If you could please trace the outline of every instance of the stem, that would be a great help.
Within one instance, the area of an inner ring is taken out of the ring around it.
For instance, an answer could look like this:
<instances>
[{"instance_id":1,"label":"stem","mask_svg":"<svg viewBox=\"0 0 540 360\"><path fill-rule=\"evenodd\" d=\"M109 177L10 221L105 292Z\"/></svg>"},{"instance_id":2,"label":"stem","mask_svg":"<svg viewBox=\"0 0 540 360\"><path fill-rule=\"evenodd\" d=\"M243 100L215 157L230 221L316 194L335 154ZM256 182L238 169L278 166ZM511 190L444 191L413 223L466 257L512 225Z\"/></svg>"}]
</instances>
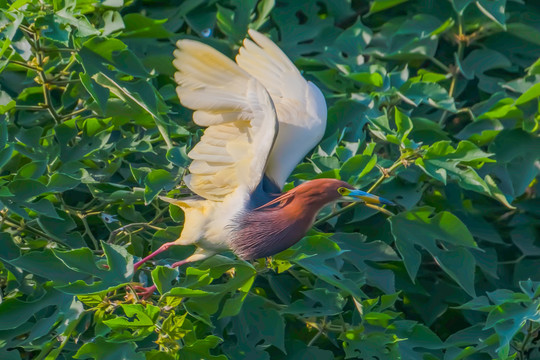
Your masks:
<instances>
[{"instance_id":1,"label":"stem","mask_svg":"<svg viewBox=\"0 0 540 360\"><path fill-rule=\"evenodd\" d=\"M99 243L98 241L93 234L88 223L86 219L86 216L78 212L75 212L75 215L77 215L83 224L86 233L89 237L94 245L94 249L99 249ZM73 211L71 210L67 210L71 213Z\"/></svg>"},{"instance_id":2,"label":"stem","mask_svg":"<svg viewBox=\"0 0 540 360\"><path fill-rule=\"evenodd\" d=\"M52 100L49 88L48 89L47 79L46 75L43 69L43 56L39 41L39 35L37 32L35 35L36 54L35 54L39 67L37 71L39 76L42 83L43 94L44 96L45 106L56 123L60 123L60 117L52 104Z\"/></svg>"},{"instance_id":3,"label":"stem","mask_svg":"<svg viewBox=\"0 0 540 360\"><path fill-rule=\"evenodd\" d=\"M76 58L72 55L69 60L68 62L61 71L50 80L50 81L54 81L58 79L63 75L68 75L68 72L67 72L71 66L73 66L76 62ZM81 81L79 80L77 79L77 81Z\"/></svg>"},{"instance_id":4,"label":"stem","mask_svg":"<svg viewBox=\"0 0 540 360\"><path fill-rule=\"evenodd\" d=\"M326 327L326 316L325 316L322 321L322 323L314 337L311 339L307 345L308 347L312 346L315 341L321 336Z\"/></svg>"},{"instance_id":5,"label":"stem","mask_svg":"<svg viewBox=\"0 0 540 360\"><path fill-rule=\"evenodd\" d=\"M137 226L143 228L147 227L156 230L165 230L163 229L158 227L150 224L151 223L132 223L121 227L111 232L107 243L111 243L114 238L117 235L121 232L122 232L131 227L133 227Z\"/></svg>"},{"instance_id":6,"label":"stem","mask_svg":"<svg viewBox=\"0 0 540 360\"><path fill-rule=\"evenodd\" d=\"M31 111L41 111L46 110L48 109L42 106L32 106L20 105L16 105L15 108L16 110Z\"/></svg>"},{"instance_id":7,"label":"stem","mask_svg":"<svg viewBox=\"0 0 540 360\"><path fill-rule=\"evenodd\" d=\"M532 336L532 334L533 322L529 320L528 322L529 324L527 331L527 334L524 339L521 346L521 349L519 349L520 357L520 358L524 360L525 359L525 355L527 348L528 342L529 342Z\"/></svg>"},{"instance_id":8,"label":"stem","mask_svg":"<svg viewBox=\"0 0 540 360\"><path fill-rule=\"evenodd\" d=\"M69 80L49 80L48 83L54 85L66 85L74 83L78 83L81 81L78 79L71 79Z\"/></svg>"},{"instance_id":9,"label":"stem","mask_svg":"<svg viewBox=\"0 0 540 360\"><path fill-rule=\"evenodd\" d=\"M11 220L4 214L2 214L1 221L3 223L4 223L9 226L18 229L19 231L23 231L25 230L34 234L35 235L43 237L55 242L64 246L68 246L65 243L50 236L45 233L26 224L23 226Z\"/></svg>"},{"instance_id":10,"label":"stem","mask_svg":"<svg viewBox=\"0 0 540 360\"><path fill-rule=\"evenodd\" d=\"M77 49L67 48L55 48L41 47L42 51L47 52L77 52Z\"/></svg>"},{"instance_id":11,"label":"stem","mask_svg":"<svg viewBox=\"0 0 540 360\"><path fill-rule=\"evenodd\" d=\"M381 175L381 177L367 190L368 194L375 190L385 179L389 177L389 174L398 168L403 165L402 159L401 158L397 161ZM360 204L360 202L354 202L322 218L315 222L314 225L315 226L319 225L334 217L339 215ZM381 209L378 207L368 206L372 204L365 204L365 205L378 210Z\"/></svg>"},{"instance_id":12,"label":"stem","mask_svg":"<svg viewBox=\"0 0 540 360\"><path fill-rule=\"evenodd\" d=\"M23 67L34 71L38 72L43 69L41 69L37 67L27 64L26 63L15 60L9 60L9 63Z\"/></svg>"},{"instance_id":13,"label":"stem","mask_svg":"<svg viewBox=\"0 0 540 360\"><path fill-rule=\"evenodd\" d=\"M526 255L523 255L514 260L503 261L499 261L498 264L501 265L515 264L521 262L525 257L526 259Z\"/></svg>"},{"instance_id":14,"label":"stem","mask_svg":"<svg viewBox=\"0 0 540 360\"><path fill-rule=\"evenodd\" d=\"M463 56L464 48L464 42L463 25L462 24L463 20L461 14L458 13L458 33L457 37L458 41L457 58L460 64ZM458 76L459 76L460 72L457 62L456 62L451 72L452 74L452 78L448 94L451 97L453 97ZM449 112L445 110L441 116L439 123L440 126L443 127L445 122L445 119L448 113Z\"/></svg>"},{"instance_id":15,"label":"stem","mask_svg":"<svg viewBox=\"0 0 540 360\"><path fill-rule=\"evenodd\" d=\"M42 360L40 359L50 358L51 355L54 355L54 359L58 358L57 357L68 342L72 335L76 327L84 316L90 311L86 310L81 313L77 319L71 321L62 335L63 337L62 341L58 347L53 351L52 346L48 346L43 350L40 353L36 358L36 360Z\"/></svg>"},{"instance_id":16,"label":"stem","mask_svg":"<svg viewBox=\"0 0 540 360\"><path fill-rule=\"evenodd\" d=\"M30 35L34 35L34 31L28 27L22 24L21 25L20 23L19 28L24 31Z\"/></svg>"},{"instance_id":17,"label":"stem","mask_svg":"<svg viewBox=\"0 0 540 360\"><path fill-rule=\"evenodd\" d=\"M62 119L68 119L83 112L89 110L85 108L83 108L78 110L77 110L65 115L62 115Z\"/></svg>"},{"instance_id":18,"label":"stem","mask_svg":"<svg viewBox=\"0 0 540 360\"><path fill-rule=\"evenodd\" d=\"M173 147L172 141L171 141L165 128L160 122L161 121L153 116L155 121L156 127L157 125L158 130L166 144L168 150L172 149Z\"/></svg>"},{"instance_id":19,"label":"stem","mask_svg":"<svg viewBox=\"0 0 540 360\"><path fill-rule=\"evenodd\" d=\"M444 71L448 73L452 73L451 72L450 68L439 60L434 57L429 57L430 61L431 61L436 65L442 69Z\"/></svg>"}]
</instances>

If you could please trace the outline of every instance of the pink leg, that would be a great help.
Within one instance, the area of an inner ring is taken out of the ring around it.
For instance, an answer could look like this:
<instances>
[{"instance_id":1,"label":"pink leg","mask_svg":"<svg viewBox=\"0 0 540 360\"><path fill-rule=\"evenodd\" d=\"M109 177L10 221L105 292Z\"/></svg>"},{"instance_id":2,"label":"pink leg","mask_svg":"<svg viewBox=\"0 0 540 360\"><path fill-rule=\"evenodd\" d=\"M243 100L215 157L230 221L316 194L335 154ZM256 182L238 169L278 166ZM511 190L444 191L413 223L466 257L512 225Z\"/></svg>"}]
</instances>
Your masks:
<instances>
[{"instance_id":1,"label":"pink leg","mask_svg":"<svg viewBox=\"0 0 540 360\"><path fill-rule=\"evenodd\" d=\"M133 286L136 291L138 297L144 300L145 300L151 296L157 289L156 285L153 285L149 287L137 286ZM171 265L171 268L175 268L191 262L188 257L188 259L183 260L176 262Z\"/></svg>"},{"instance_id":2,"label":"pink leg","mask_svg":"<svg viewBox=\"0 0 540 360\"><path fill-rule=\"evenodd\" d=\"M175 268L181 266L190 262L192 262L188 259L184 259L186 260L183 260L176 262L171 265L171 268Z\"/></svg>"},{"instance_id":3,"label":"pink leg","mask_svg":"<svg viewBox=\"0 0 540 360\"><path fill-rule=\"evenodd\" d=\"M165 251L172 246L176 245L175 242L168 242L170 243L166 243L161 246L155 251L149 255L134 264L134 269L135 271L147 261L154 257L155 256Z\"/></svg>"},{"instance_id":4,"label":"pink leg","mask_svg":"<svg viewBox=\"0 0 540 360\"><path fill-rule=\"evenodd\" d=\"M175 268L183 265L197 261L203 260L214 255L216 253L199 248L194 254L183 260L176 262L171 265L171 268ZM146 299L152 295L155 291L157 289L155 285L149 287L145 287L139 286L135 287L138 296L142 299ZM176 244L172 242L162 245L161 247L148 257L135 264L136 265L143 262L160 252L165 251L169 247ZM162 248L166 246L163 250Z\"/></svg>"}]
</instances>

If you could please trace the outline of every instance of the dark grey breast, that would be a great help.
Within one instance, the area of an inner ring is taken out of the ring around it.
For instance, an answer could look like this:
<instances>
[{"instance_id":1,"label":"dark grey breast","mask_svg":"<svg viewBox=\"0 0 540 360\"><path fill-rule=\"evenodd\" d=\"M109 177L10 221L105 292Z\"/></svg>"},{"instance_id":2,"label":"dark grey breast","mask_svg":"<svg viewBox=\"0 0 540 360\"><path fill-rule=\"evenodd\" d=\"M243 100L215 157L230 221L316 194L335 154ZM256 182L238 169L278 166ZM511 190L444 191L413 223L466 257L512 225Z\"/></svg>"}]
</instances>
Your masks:
<instances>
[{"instance_id":1,"label":"dark grey breast","mask_svg":"<svg viewBox=\"0 0 540 360\"><path fill-rule=\"evenodd\" d=\"M274 182L265 175L260 183L251 195L245 210L237 217L235 223L230 227L231 247L237 256L245 260L250 260L273 255L286 249L299 241L310 227L311 223L295 216L287 216L283 211L283 204L277 204L260 209L258 208L277 198L280 194L280 189Z\"/></svg>"}]
</instances>

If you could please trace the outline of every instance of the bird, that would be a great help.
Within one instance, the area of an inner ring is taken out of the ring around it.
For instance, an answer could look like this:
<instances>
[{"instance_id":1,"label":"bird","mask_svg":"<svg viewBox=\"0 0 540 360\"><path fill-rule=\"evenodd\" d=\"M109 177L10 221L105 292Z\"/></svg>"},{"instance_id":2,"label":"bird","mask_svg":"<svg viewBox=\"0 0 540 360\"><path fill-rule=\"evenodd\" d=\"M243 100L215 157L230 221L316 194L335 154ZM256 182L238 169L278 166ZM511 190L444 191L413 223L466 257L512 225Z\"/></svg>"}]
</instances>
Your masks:
<instances>
[{"instance_id":1,"label":"bird","mask_svg":"<svg viewBox=\"0 0 540 360\"><path fill-rule=\"evenodd\" d=\"M184 39L177 41L173 64L177 70L174 76L177 94L182 105L192 110L194 123L205 128L203 135L187 156L192 160L188 175L183 176L184 184L196 195L188 198L173 199L166 197L162 199L181 208L185 215L183 229L178 239L164 244L155 251L134 264L135 271L153 257L175 245L196 245L193 255L169 265L173 268L204 259L229 250L245 261L272 256L290 247L302 239L312 226L320 210L328 204L339 201L353 201L382 205L395 205L391 201L355 188L346 182L337 179L321 178L307 181L284 193L281 190L295 167L321 140L326 129L327 109L323 92L312 82L306 80L292 62L278 46L262 33L250 29L234 61L210 46L194 40ZM157 287L137 287L140 296L149 297Z\"/></svg>"}]
</instances>

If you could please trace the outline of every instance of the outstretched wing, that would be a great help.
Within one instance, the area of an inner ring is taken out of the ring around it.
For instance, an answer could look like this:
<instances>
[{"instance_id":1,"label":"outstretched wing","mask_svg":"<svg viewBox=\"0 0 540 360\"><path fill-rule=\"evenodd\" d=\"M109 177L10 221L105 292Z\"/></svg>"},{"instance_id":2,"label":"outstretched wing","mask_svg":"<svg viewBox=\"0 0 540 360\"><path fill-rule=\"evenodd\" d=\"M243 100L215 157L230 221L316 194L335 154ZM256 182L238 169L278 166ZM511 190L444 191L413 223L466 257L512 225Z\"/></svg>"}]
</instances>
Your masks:
<instances>
[{"instance_id":1,"label":"outstretched wing","mask_svg":"<svg viewBox=\"0 0 540 360\"><path fill-rule=\"evenodd\" d=\"M324 97L320 90L312 83L305 80L298 70L278 46L265 36L251 29L248 33L253 40L245 39L237 57L236 61L241 68L254 77L263 85L270 94L276 110L279 124L279 131L269 157L265 174L281 188L294 168L312 148L318 144L324 134L326 126L327 110Z\"/></svg>"},{"instance_id":2,"label":"outstretched wing","mask_svg":"<svg viewBox=\"0 0 540 360\"><path fill-rule=\"evenodd\" d=\"M184 179L188 187L195 193L207 199L219 201L243 185L249 193L258 185L262 178L270 150L274 141L277 128L276 113L269 95L261 83L231 60L211 47L196 41L180 40L174 53L175 57L173 64L179 70L175 74L175 79L178 85L177 92L182 105L194 110L193 119L196 124L207 128L199 143L187 154L193 160L189 168L190 172Z\"/></svg>"}]
</instances>

